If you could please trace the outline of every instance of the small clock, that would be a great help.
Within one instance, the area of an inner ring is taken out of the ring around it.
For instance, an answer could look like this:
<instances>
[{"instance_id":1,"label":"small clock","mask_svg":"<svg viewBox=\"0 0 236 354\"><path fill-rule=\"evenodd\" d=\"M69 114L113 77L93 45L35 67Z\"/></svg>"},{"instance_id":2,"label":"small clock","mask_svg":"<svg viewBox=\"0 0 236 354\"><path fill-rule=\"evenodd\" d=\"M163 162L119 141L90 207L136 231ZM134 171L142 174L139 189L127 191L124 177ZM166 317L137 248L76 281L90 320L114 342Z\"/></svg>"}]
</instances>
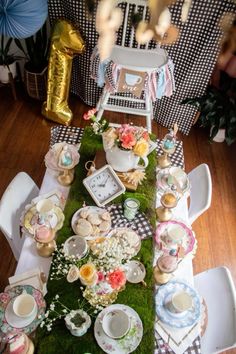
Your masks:
<instances>
[{"instance_id":1,"label":"small clock","mask_svg":"<svg viewBox=\"0 0 236 354\"><path fill-rule=\"evenodd\" d=\"M102 207L121 194L125 192L125 187L118 177L113 169L110 165L106 165L101 168L97 170L92 174L84 179L83 183L86 188L98 206Z\"/></svg>"}]
</instances>

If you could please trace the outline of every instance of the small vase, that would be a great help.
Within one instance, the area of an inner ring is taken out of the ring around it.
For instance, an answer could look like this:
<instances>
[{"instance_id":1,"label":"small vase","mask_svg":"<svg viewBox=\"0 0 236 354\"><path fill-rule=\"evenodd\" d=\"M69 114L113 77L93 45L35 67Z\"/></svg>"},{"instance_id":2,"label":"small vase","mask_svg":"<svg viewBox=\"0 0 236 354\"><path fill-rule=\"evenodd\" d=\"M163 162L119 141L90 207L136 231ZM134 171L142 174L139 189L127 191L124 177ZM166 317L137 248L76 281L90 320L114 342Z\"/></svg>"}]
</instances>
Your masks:
<instances>
[{"instance_id":1,"label":"small vase","mask_svg":"<svg viewBox=\"0 0 236 354\"><path fill-rule=\"evenodd\" d=\"M115 171L121 172L125 172L129 171L133 169L145 169L148 165L148 160L146 156L144 157L140 157L134 154L133 151L129 150L123 150L118 147L116 145L109 149L106 149L105 154L106 152L106 159L107 161ZM139 164L139 159L143 159L144 164Z\"/></svg>"},{"instance_id":2,"label":"small vase","mask_svg":"<svg viewBox=\"0 0 236 354\"><path fill-rule=\"evenodd\" d=\"M79 309L80 310L73 310L68 314L65 317L65 321L66 327L70 330L71 334L78 337L84 335L87 331L88 329L91 325L91 319L89 315L84 311ZM81 323L76 323L79 319L76 318L79 317L83 319L84 321L80 324Z\"/></svg>"}]
</instances>

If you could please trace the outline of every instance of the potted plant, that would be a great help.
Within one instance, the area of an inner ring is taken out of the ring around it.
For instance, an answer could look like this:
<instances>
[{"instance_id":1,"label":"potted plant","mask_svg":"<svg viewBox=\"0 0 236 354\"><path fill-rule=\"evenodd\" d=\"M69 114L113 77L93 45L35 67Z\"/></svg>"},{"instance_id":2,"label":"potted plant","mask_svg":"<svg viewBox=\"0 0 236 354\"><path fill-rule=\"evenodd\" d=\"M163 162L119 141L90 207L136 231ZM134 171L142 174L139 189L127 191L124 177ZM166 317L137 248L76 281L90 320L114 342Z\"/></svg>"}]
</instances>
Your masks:
<instances>
[{"instance_id":1,"label":"potted plant","mask_svg":"<svg viewBox=\"0 0 236 354\"><path fill-rule=\"evenodd\" d=\"M16 61L17 57L13 54L9 54L10 48L12 42L12 38L9 38L5 44L5 41L4 36L1 36L0 58L0 82L4 83L8 83L9 81L9 73L11 73L14 79L16 76Z\"/></svg>"},{"instance_id":2,"label":"potted plant","mask_svg":"<svg viewBox=\"0 0 236 354\"><path fill-rule=\"evenodd\" d=\"M199 97L189 98L184 99L180 104L189 104L197 108L200 114L198 120L201 127L209 127L210 129L209 137L210 141L216 141L220 142L225 140L228 145L232 144L236 139L236 78L231 77L225 72L221 71L219 84L218 88L212 85L208 86L205 94ZM223 138L220 136L223 135Z\"/></svg>"},{"instance_id":3,"label":"potted plant","mask_svg":"<svg viewBox=\"0 0 236 354\"><path fill-rule=\"evenodd\" d=\"M80 336L84 335L87 331L91 324L91 319L89 315L84 311L81 309L77 309L79 310L73 310L68 314L65 317L65 322L66 326L70 331L72 335L76 336Z\"/></svg>"},{"instance_id":4,"label":"potted plant","mask_svg":"<svg viewBox=\"0 0 236 354\"><path fill-rule=\"evenodd\" d=\"M29 96L36 99L43 100L46 98L47 74L48 57L49 47L49 41L47 33L47 26L46 21L43 26L35 35L25 39L25 43L26 51L21 42L17 39L14 40L19 49L23 52L25 56L27 61L24 67L24 80L26 87L27 92Z\"/></svg>"}]
</instances>

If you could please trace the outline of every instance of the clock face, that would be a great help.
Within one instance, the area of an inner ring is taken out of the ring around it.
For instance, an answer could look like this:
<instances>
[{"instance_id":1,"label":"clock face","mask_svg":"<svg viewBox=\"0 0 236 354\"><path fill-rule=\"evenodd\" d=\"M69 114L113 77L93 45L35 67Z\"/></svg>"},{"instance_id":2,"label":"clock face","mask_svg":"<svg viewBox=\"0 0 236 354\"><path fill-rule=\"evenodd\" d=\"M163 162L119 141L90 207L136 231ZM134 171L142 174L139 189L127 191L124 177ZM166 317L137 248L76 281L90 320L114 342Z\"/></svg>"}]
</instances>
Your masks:
<instances>
[{"instance_id":1,"label":"clock face","mask_svg":"<svg viewBox=\"0 0 236 354\"><path fill-rule=\"evenodd\" d=\"M125 187L124 186L115 173L113 169L109 165L105 165L105 166L98 170L94 173L85 179L83 182L85 186L97 204L97 205L101 206L107 203L125 191Z\"/></svg>"}]
</instances>

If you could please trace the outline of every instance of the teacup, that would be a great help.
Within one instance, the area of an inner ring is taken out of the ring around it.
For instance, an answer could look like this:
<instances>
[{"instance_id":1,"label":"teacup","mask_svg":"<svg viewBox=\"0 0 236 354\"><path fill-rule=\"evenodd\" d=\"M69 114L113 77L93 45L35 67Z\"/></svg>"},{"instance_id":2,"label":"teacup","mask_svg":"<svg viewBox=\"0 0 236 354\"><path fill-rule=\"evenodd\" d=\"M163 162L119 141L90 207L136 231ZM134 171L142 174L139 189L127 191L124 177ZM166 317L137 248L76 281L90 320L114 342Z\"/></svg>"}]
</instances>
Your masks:
<instances>
[{"instance_id":1,"label":"teacup","mask_svg":"<svg viewBox=\"0 0 236 354\"><path fill-rule=\"evenodd\" d=\"M33 315L36 309L36 302L33 296L29 294L25 293L22 294L16 297L13 303L13 312L19 317L25 318L30 316Z\"/></svg>"},{"instance_id":2,"label":"teacup","mask_svg":"<svg viewBox=\"0 0 236 354\"><path fill-rule=\"evenodd\" d=\"M141 83L142 81L142 77L138 76L140 75L135 75L126 73L125 76L125 81L127 85L133 86Z\"/></svg>"},{"instance_id":3,"label":"teacup","mask_svg":"<svg viewBox=\"0 0 236 354\"><path fill-rule=\"evenodd\" d=\"M182 227L178 225L174 225L174 226L170 228L166 231L165 240L166 243L173 246L178 245L182 243L182 240L185 235L185 231Z\"/></svg>"},{"instance_id":4,"label":"teacup","mask_svg":"<svg viewBox=\"0 0 236 354\"><path fill-rule=\"evenodd\" d=\"M126 335L128 332L130 328L130 319L128 315L122 310L118 309L114 310L112 310L107 312L103 318L102 323L102 327L106 335L112 338L117 339L122 337Z\"/></svg>"},{"instance_id":5,"label":"teacup","mask_svg":"<svg viewBox=\"0 0 236 354\"><path fill-rule=\"evenodd\" d=\"M184 291L180 291L173 294L170 301L166 304L166 306L170 312L177 314L183 313L184 312L192 308L193 304L193 301L191 295Z\"/></svg>"}]
</instances>

